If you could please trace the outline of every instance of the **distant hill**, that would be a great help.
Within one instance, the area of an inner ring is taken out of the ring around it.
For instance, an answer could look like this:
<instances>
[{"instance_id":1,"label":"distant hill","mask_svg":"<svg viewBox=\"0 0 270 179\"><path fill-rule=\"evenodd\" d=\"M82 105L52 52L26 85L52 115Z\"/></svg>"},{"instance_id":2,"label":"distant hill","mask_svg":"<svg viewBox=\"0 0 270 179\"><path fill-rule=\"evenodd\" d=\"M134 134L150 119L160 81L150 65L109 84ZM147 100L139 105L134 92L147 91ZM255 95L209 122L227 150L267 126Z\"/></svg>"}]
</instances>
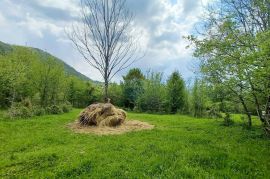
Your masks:
<instances>
[{"instance_id":1,"label":"distant hill","mask_svg":"<svg viewBox=\"0 0 270 179\"><path fill-rule=\"evenodd\" d=\"M88 81L88 80L94 82L93 80L84 75L77 71L72 67L70 66L60 59L44 51L37 48L33 48L33 50L38 52L41 56L51 56L57 61L62 64L63 64L65 72L69 75L75 76L83 80Z\"/></svg>"},{"instance_id":2,"label":"distant hill","mask_svg":"<svg viewBox=\"0 0 270 179\"><path fill-rule=\"evenodd\" d=\"M12 46L8 44L4 43L0 41L0 54L6 54L12 51Z\"/></svg>"},{"instance_id":3,"label":"distant hill","mask_svg":"<svg viewBox=\"0 0 270 179\"><path fill-rule=\"evenodd\" d=\"M37 48L29 48L31 49L37 52L42 56L48 56L52 57L57 61L62 64L63 64L65 72L69 75L78 77L80 79L86 81L90 81L97 84L98 84L102 83L98 81L95 81L91 79L77 71L72 67L67 64L62 60L44 51ZM15 46L16 45L12 45L5 43L4 43L0 41L0 54L3 55L7 54L12 51ZM30 47L26 47L28 48Z\"/></svg>"}]
</instances>

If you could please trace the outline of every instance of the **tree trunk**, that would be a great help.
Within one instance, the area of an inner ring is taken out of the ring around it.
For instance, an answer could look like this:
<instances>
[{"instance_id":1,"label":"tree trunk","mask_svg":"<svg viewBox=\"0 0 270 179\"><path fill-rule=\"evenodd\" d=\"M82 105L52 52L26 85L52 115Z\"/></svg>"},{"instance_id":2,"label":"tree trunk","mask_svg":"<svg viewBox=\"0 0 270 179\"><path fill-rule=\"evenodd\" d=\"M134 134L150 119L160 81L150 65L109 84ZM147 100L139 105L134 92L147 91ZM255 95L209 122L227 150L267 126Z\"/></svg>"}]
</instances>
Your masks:
<instances>
[{"instance_id":1,"label":"tree trunk","mask_svg":"<svg viewBox=\"0 0 270 179\"><path fill-rule=\"evenodd\" d=\"M109 66L109 59L108 54L105 59L105 69L104 73L105 71L104 80L104 84L105 82L104 87L104 101L105 103L109 102L108 98L108 94L109 78L109 70L108 72Z\"/></svg>"},{"instance_id":2,"label":"tree trunk","mask_svg":"<svg viewBox=\"0 0 270 179\"><path fill-rule=\"evenodd\" d=\"M250 78L249 76L248 80L250 84L252 92L251 92L255 102L257 114L261 122L264 123L264 119L263 119L261 107L259 103L259 101L255 92L256 91L254 87L254 84L253 84L251 79Z\"/></svg>"},{"instance_id":3,"label":"tree trunk","mask_svg":"<svg viewBox=\"0 0 270 179\"><path fill-rule=\"evenodd\" d=\"M104 79L105 83L104 84L104 102L107 103L108 101L108 88L109 84L107 79Z\"/></svg>"},{"instance_id":4,"label":"tree trunk","mask_svg":"<svg viewBox=\"0 0 270 179\"><path fill-rule=\"evenodd\" d=\"M255 102L257 114L261 122L264 123L264 120L262 115L262 111L257 97L254 93L255 92L252 92Z\"/></svg>"},{"instance_id":5,"label":"tree trunk","mask_svg":"<svg viewBox=\"0 0 270 179\"><path fill-rule=\"evenodd\" d=\"M270 135L270 96L268 96L268 98L265 108L264 124L264 127L266 134Z\"/></svg>"},{"instance_id":6,"label":"tree trunk","mask_svg":"<svg viewBox=\"0 0 270 179\"><path fill-rule=\"evenodd\" d=\"M248 118L248 127L250 128L252 125L252 121L250 112L249 112L246 104L242 96L239 96L239 98L241 102L241 103L243 106L245 112Z\"/></svg>"},{"instance_id":7,"label":"tree trunk","mask_svg":"<svg viewBox=\"0 0 270 179\"><path fill-rule=\"evenodd\" d=\"M248 127L251 128L252 126L252 121L250 112L247 112L248 120Z\"/></svg>"}]
</instances>

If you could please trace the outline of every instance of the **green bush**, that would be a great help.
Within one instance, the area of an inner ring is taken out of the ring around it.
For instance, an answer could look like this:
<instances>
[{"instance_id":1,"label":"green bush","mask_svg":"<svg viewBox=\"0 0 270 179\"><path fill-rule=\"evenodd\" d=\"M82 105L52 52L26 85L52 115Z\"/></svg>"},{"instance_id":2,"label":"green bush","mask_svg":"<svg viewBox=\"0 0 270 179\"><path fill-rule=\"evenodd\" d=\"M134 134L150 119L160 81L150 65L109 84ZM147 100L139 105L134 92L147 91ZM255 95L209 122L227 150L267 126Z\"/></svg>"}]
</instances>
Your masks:
<instances>
[{"instance_id":1,"label":"green bush","mask_svg":"<svg viewBox=\"0 0 270 179\"><path fill-rule=\"evenodd\" d=\"M72 110L72 106L71 103L67 102L63 104L62 107L62 111L65 113L67 113L71 111Z\"/></svg>"},{"instance_id":2,"label":"green bush","mask_svg":"<svg viewBox=\"0 0 270 179\"><path fill-rule=\"evenodd\" d=\"M33 108L33 112L35 116L41 116L46 114L46 111L43 107L37 106Z\"/></svg>"},{"instance_id":3,"label":"green bush","mask_svg":"<svg viewBox=\"0 0 270 179\"><path fill-rule=\"evenodd\" d=\"M28 118L33 116L33 113L31 109L25 106L24 105L21 109L21 117L24 118Z\"/></svg>"},{"instance_id":4,"label":"green bush","mask_svg":"<svg viewBox=\"0 0 270 179\"><path fill-rule=\"evenodd\" d=\"M151 113L167 113L168 111L168 106L166 96L166 87L162 82L162 73L156 73L152 72L147 75L147 76L143 83L143 92L142 94L141 92L136 101L136 105L134 109L135 111Z\"/></svg>"},{"instance_id":5,"label":"green bush","mask_svg":"<svg viewBox=\"0 0 270 179\"><path fill-rule=\"evenodd\" d=\"M207 116L211 118L222 118L222 116L219 110L219 106L217 104L213 104L208 108L207 112Z\"/></svg>"},{"instance_id":6,"label":"green bush","mask_svg":"<svg viewBox=\"0 0 270 179\"><path fill-rule=\"evenodd\" d=\"M251 129L251 126L249 126L248 121L248 117L246 115L242 115L240 118L242 121L242 125L243 129L249 129L247 130Z\"/></svg>"},{"instance_id":7,"label":"green bush","mask_svg":"<svg viewBox=\"0 0 270 179\"><path fill-rule=\"evenodd\" d=\"M8 112L8 118L28 118L33 116L33 112L31 107L30 109L30 106L23 106L25 105L21 102L19 103L13 103L9 109Z\"/></svg>"},{"instance_id":8,"label":"green bush","mask_svg":"<svg viewBox=\"0 0 270 179\"><path fill-rule=\"evenodd\" d=\"M33 107L31 100L29 98L25 98L27 99L22 100L21 104L26 107L30 109L34 108Z\"/></svg>"},{"instance_id":9,"label":"green bush","mask_svg":"<svg viewBox=\"0 0 270 179\"><path fill-rule=\"evenodd\" d=\"M234 123L232 119L231 120L231 115L229 113L225 113L224 121L224 125L227 126L229 126L233 124Z\"/></svg>"},{"instance_id":10,"label":"green bush","mask_svg":"<svg viewBox=\"0 0 270 179\"><path fill-rule=\"evenodd\" d=\"M49 107L49 113L52 114L62 114L63 112L63 110L61 106L57 105L53 105Z\"/></svg>"}]
</instances>

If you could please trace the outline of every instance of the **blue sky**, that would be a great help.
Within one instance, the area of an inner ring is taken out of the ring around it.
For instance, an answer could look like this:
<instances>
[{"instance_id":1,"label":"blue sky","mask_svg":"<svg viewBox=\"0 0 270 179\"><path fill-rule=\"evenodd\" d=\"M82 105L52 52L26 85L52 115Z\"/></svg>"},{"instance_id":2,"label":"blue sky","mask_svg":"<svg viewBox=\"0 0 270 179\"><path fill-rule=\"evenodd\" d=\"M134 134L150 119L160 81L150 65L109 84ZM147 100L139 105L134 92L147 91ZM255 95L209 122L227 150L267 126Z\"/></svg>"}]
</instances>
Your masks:
<instances>
[{"instance_id":1,"label":"blue sky","mask_svg":"<svg viewBox=\"0 0 270 179\"><path fill-rule=\"evenodd\" d=\"M187 81L194 76L193 69L193 63L192 50L184 48L189 44L183 37L192 33L193 27L201 18L203 11L203 7L211 0L127 0L127 5L136 15L134 21L134 28L141 30L142 46L146 48L147 52L144 58L134 64L132 67L138 67L145 71L150 69L160 72L164 72L165 79L173 70L178 70ZM25 45L42 49L60 58L80 72L93 79L102 81L101 75L94 69L87 64L73 46L66 36L65 31L71 24L79 20L78 16L80 11L79 0L0 0L0 41L20 45ZM127 71L121 71L113 80L117 82L121 80L122 76Z\"/></svg>"}]
</instances>

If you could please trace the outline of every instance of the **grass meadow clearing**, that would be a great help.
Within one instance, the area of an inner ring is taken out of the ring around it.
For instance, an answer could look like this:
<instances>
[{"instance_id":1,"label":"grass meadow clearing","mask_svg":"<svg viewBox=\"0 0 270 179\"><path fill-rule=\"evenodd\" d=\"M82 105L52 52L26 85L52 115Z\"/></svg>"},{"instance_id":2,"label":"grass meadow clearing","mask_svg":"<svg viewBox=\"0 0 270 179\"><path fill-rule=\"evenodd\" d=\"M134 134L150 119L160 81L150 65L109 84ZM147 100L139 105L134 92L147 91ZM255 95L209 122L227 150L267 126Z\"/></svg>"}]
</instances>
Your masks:
<instances>
[{"instance_id":1,"label":"grass meadow clearing","mask_svg":"<svg viewBox=\"0 0 270 179\"><path fill-rule=\"evenodd\" d=\"M74 109L71 113L60 115L50 115L26 119L8 120L3 118L3 111L1 111L0 130L0 178L7 178L111 178L268 178L270 174L270 158L269 154L270 142L263 134L259 121L255 122L253 128L249 130L242 128L239 116L234 116L235 120L234 125L227 127L222 125L222 119L198 119L182 115L159 115L128 113L128 118L144 121L156 126L153 130L134 132L118 135L99 136L92 134L78 134L71 131L67 126L71 122L73 122L81 109Z\"/></svg>"}]
</instances>

